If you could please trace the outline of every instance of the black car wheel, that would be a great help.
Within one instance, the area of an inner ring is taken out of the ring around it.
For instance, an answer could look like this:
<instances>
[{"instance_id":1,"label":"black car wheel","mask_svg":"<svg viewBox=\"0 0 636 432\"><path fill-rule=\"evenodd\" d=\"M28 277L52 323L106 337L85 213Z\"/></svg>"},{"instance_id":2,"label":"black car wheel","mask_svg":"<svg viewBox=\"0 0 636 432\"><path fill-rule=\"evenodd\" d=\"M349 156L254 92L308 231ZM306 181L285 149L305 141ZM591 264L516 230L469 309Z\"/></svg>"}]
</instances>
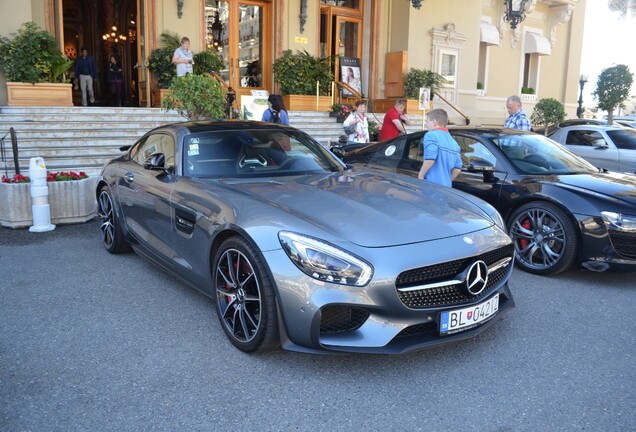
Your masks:
<instances>
[{"instance_id":1,"label":"black car wheel","mask_svg":"<svg viewBox=\"0 0 636 432\"><path fill-rule=\"evenodd\" d=\"M113 205L112 198L105 186L99 191L98 206L98 215L100 222L100 234L103 244L107 251L113 254L121 253L130 250L130 245L126 242L121 229Z\"/></svg>"},{"instance_id":2,"label":"black car wheel","mask_svg":"<svg viewBox=\"0 0 636 432\"><path fill-rule=\"evenodd\" d=\"M226 334L236 347L245 352L263 352L275 348L278 344L277 318L273 288L263 262L256 250L244 240L238 237L234 237L225 241L221 246L215 260L213 277L215 282L217 315Z\"/></svg>"},{"instance_id":3,"label":"black car wheel","mask_svg":"<svg viewBox=\"0 0 636 432\"><path fill-rule=\"evenodd\" d=\"M574 262L576 258L578 240L573 224L564 212L552 204L545 202L532 202L522 206L514 212L509 223L509 234L515 244L516 262L523 270L531 273L543 275L554 274L567 270Z\"/></svg>"}]
</instances>

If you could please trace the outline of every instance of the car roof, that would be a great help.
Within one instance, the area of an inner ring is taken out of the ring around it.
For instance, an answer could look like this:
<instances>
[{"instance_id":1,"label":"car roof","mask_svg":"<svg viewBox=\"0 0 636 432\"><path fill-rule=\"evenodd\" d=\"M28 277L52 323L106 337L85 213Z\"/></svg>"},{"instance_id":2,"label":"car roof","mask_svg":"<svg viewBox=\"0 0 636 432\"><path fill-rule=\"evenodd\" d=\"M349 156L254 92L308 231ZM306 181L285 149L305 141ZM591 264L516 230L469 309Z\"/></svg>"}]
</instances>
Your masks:
<instances>
[{"instance_id":1,"label":"car roof","mask_svg":"<svg viewBox=\"0 0 636 432\"><path fill-rule=\"evenodd\" d=\"M231 120L214 120L192 121L187 121L168 124L157 127L151 131L170 129L175 130L186 130L191 133L197 133L209 131L251 130L267 130L294 129L283 125L260 121L244 120Z\"/></svg>"}]
</instances>

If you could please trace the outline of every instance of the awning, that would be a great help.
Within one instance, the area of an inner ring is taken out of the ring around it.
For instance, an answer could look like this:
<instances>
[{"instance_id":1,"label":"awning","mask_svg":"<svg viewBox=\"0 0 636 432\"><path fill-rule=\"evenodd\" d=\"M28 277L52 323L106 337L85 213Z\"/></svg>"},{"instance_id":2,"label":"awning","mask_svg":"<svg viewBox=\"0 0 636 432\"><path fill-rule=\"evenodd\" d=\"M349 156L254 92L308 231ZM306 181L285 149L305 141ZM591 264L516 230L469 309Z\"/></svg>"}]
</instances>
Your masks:
<instances>
[{"instance_id":1,"label":"awning","mask_svg":"<svg viewBox=\"0 0 636 432\"><path fill-rule=\"evenodd\" d=\"M552 48L549 40L545 37L537 33L530 32L526 32L525 41L525 54L550 55Z\"/></svg>"},{"instance_id":2,"label":"awning","mask_svg":"<svg viewBox=\"0 0 636 432\"><path fill-rule=\"evenodd\" d=\"M500 45L500 37L499 32L495 26L491 24L482 21L480 24L480 41L489 45Z\"/></svg>"}]
</instances>

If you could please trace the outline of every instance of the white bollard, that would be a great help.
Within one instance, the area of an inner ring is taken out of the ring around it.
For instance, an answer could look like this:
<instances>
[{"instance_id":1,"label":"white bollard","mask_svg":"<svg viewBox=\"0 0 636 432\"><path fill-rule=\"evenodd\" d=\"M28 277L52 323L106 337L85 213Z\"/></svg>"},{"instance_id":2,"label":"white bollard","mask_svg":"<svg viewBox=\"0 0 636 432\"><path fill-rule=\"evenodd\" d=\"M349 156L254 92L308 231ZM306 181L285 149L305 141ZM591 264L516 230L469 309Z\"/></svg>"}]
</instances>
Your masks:
<instances>
[{"instance_id":1,"label":"white bollard","mask_svg":"<svg viewBox=\"0 0 636 432\"><path fill-rule=\"evenodd\" d=\"M56 226L51 224L50 209L48 198L47 171L42 157L36 157L30 159L29 175L30 179L30 191L32 203L32 208L33 224L29 229L30 232L44 232L54 230Z\"/></svg>"}]
</instances>

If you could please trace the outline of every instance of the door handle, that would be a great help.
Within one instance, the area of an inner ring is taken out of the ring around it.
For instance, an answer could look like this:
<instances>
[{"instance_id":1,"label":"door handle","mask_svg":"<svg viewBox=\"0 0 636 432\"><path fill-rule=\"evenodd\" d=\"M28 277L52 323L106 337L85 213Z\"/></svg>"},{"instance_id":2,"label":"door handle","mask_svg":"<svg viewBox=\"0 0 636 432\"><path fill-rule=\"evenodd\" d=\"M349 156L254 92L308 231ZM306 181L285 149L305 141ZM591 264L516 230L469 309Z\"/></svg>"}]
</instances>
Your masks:
<instances>
[{"instance_id":1,"label":"door handle","mask_svg":"<svg viewBox=\"0 0 636 432\"><path fill-rule=\"evenodd\" d=\"M132 183L134 180L134 174L130 173L126 173L124 177L125 179L128 183Z\"/></svg>"}]
</instances>

